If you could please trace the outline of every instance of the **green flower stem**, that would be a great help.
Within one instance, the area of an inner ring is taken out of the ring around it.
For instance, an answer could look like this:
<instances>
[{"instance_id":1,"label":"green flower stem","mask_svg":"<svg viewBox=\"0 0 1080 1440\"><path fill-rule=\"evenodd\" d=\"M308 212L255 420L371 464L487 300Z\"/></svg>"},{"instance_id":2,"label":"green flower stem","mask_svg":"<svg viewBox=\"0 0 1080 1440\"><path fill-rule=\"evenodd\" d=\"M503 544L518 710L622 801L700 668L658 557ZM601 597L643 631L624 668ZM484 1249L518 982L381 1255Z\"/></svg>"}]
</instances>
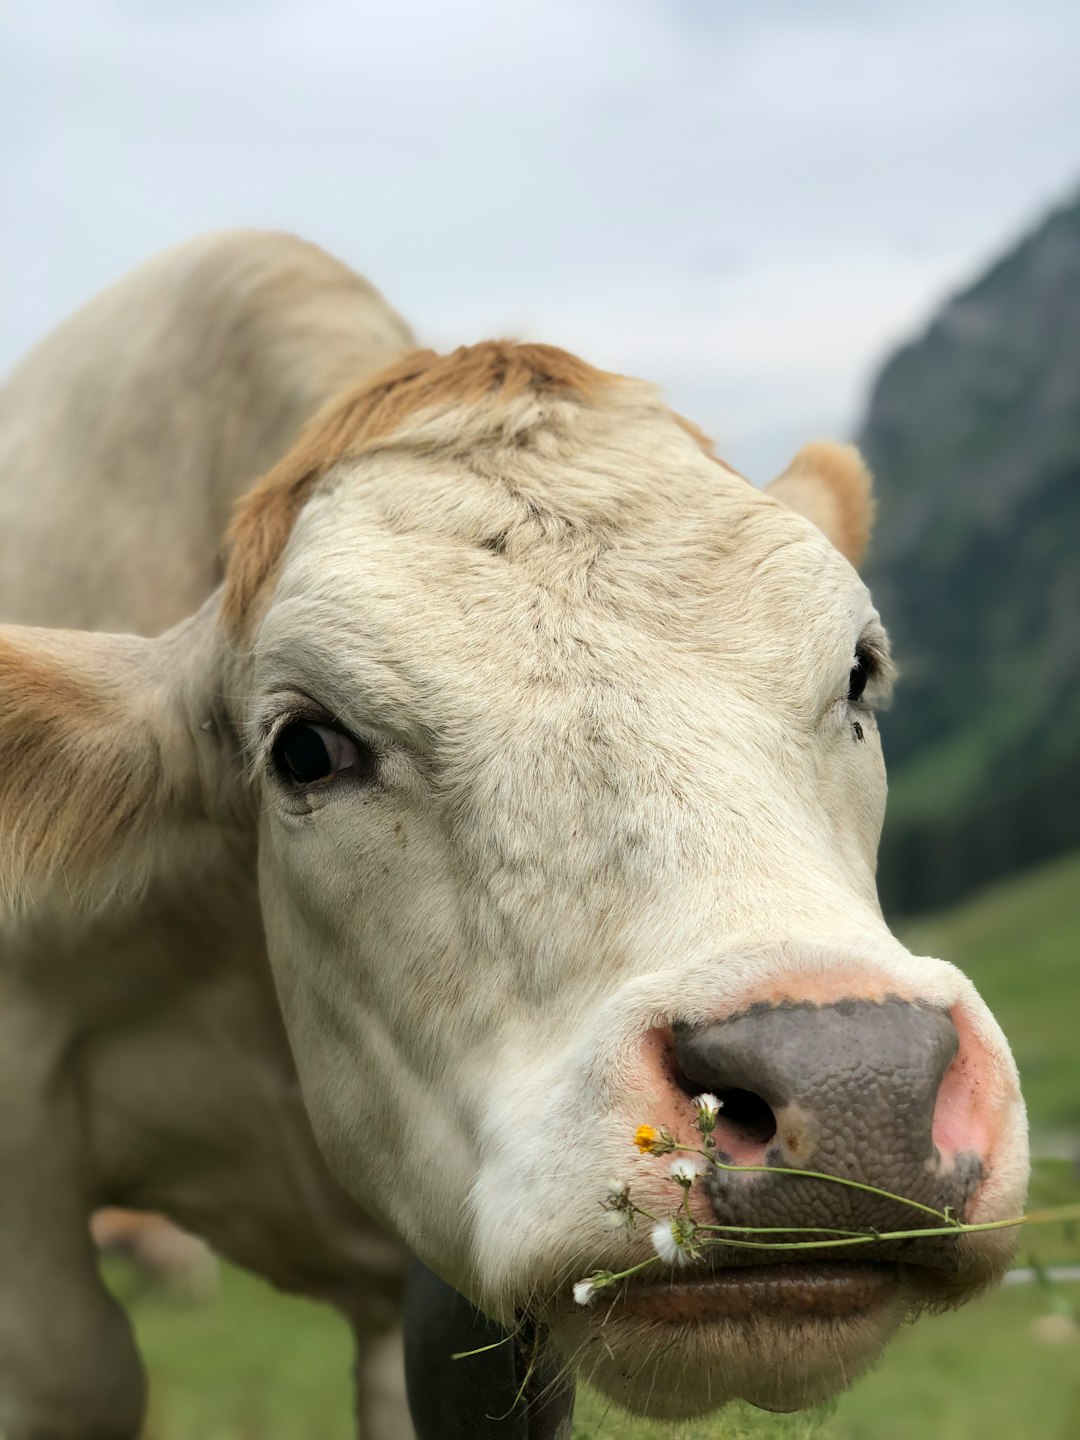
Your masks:
<instances>
[{"instance_id":1,"label":"green flower stem","mask_svg":"<svg viewBox=\"0 0 1080 1440\"><path fill-rule=\"evenodd\" d=\"M954 1226L911 1231L899 1231L857 1235L844 1239L779 1242L754 1241L719 1238L711 1242L710 1248L725 1247L775 1251L800 1251L823 1248L831 1249L880 1243L884 1241L958 1233ZM701 1230L710 1232L717 1227L701 1226ZM1022 1222L1012 1221L1002 1222L1007 1225L1014 1225Z\"/></svg>"},{"instance_id":2,"label":"green flower stem","mask_svg":"<svg viewBox=\"0 0 1080 1440\"><path fill-rule=\"evenodd\" d=\"M697 1229L736 1234L822 1234L853 1238L860 1238L870 1235L870 1231L844 1229L821 1226L806 1227L790 1226L781 1226L763 1227L736 1225L714 1225L698 1224ZM925 1230L910 1232L916 1234L927 1234Z\"/></svg>"},{"instance_id":3,"label":"green flower stem","mask_svg":"<svg viewBox=\"0 0 1080 1440\"><path fill-rule=\"evenodd\" d=\"M853 1233L848 1239L786 1242L766 1242L719 1239L711 1243L715 1245L728 1245L740 1248L795 1250L860 1245L902 1239L987 1232L1033 1223L1040 1224L1075 1218L1066 1212L1071 1210L1080 1216L1080 1206L1066 1207L1053 1211L1037 1212L1033 1215L1016 1217L993 1222L982 1222L973 1224L953 1223L940 1227L929 1227L912 1230ZM726 1227L721 1226L701 1225L700 1230L711 1232L723 1231Z\"/></svg>"},{"instance_id":4,"label":"green flower stem","mask_svg":"<svg viewBox=\"0 0 1080 1440\"><path fill-rule=\"evenodd\" d=\"M765 1165L740 1165L719 1161L715 1156L706 1154L705 1158L718 1170L736 1173L767 1173L822 1180L892 1200L933 1216L938 1219L952 1224L947 1215L942 1211L872 1185L837 1176L796 1168ZM676 1149L700 1155L705 1153L695 1147L676 1145Z\"/></svg>"},{"instance_id":5,"label":"green flower stem","mask_svg":"<svg viewBox=\"0 0 1080 1440\"><path fill-rule=\"evenodd\" d=\"M629 1210L632 1214L640 1215L654 1223L658 1223L659 1217L645 1209L630 1201L628 1206Z\"/></svg>"},{"instance_id":6,"label":"green flower stem","mask_svg":"<svg viewBox=\"0 0 1080 1440\"><path fill-rule=\"evenodd\" d=\"M455 1352L451 1354L451 1359L456 1361L489 1352L510 1342L516 1337L517 1329L515 1331L507 1334L502 1339L487 1345L465 1352Z\"/></svg>"},{"instance_id":7,"label":"green flower stem","mask_svg":"<svg viewBox=\"0 0 1080 1440\"><path fill-rule=\"evenodd\" d=\"M660 1256L654 1255L641 1262L621 1272L604 1272L599 1278L596 1274L587 1277L598 1290L610 1287L619 1281L626 1279L659 1262Z\"/></svg>"},{"instance_id":8,"label":"green flower stem","mask_svg":"<svg viewBox=\"0 0 1080 1440\"><path fill-rule=\"evenodd\" d=\"M718 1238L702 1242L703 1248L711 1249L725 1247L791 1251L871 1244L886 1241L933 1236L955 1236L959 1234L992 1231L1026 1225L1044 1225L1080 1220L1080 1203L1040 1209L1023 1216L992 1222L982 1222L973 1224L951 1223L945 1226L913 1230L865 1233L857 1232L828 1232L843 1237L838 1239L795 1242L766 1242ZM765 1227L697 1225L696 1231L719 1235L735 1231L742 1233L822 1233L822 1227ZM658 1263L661 1257L654 1255L621 1272L600 1272L589 1277L598 1290L608 1288Z\"/></svg>"}]
</instances>

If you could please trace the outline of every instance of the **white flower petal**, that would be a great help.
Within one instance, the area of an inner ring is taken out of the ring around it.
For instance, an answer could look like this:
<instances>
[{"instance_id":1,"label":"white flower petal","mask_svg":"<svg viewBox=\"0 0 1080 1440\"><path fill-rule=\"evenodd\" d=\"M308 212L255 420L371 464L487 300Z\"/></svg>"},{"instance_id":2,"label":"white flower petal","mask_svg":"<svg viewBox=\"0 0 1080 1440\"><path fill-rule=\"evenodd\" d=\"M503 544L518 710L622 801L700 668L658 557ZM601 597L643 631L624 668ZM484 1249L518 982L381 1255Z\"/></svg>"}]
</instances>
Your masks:
<instances>
[{"instance_id":1,"label":"white flower petal","mask_svg":"<svg viewBox=\"0 0 1080 1440\"><path fill-rule=\"evenodd\" d=\"M688 1265L696 1254L692 1245L692 1237L697 1228L674 1215L667 1220L659 1222L651 1229L650 1236L654 1250L661 1260L672 1265Z\"/></svg>"},{"instance_id":2,"label":"white flower petal","mask_svg":"<svg viewBox=\"0 0 1080 1440\"><path fill-rule=\"evenodd\" d=\"M669 1264L677 1263L680 1258L680 1250L673 1233L670 1221L661 1221L654 1226L649 1234L655 1251L661 1260Z\"/></svg>"},{"instance_id":3,"label":"white flower petal","mask_svg":"<svg viewBox=\"0 0 1080 1440\"><path fill-rule=\"evenodd\" d=\"M596 1284L591 1280L583 1280L573 1285L573 1297L576 1303L583 1306L590 1304L596 1292Z\"/></svg>"},{"instance_id":4,"label":"white flower petal","mask_svg":"<svg viewBox=\"0 0 1080 1440\"><path fill-rule=\"evenodd\" d=\"M697 1155L679 1156L669 1167L669 1173L672 1179L679 1181L691 1181L706 1172L706 1163L702 1157Z\"/></svg>"}]
</instances>

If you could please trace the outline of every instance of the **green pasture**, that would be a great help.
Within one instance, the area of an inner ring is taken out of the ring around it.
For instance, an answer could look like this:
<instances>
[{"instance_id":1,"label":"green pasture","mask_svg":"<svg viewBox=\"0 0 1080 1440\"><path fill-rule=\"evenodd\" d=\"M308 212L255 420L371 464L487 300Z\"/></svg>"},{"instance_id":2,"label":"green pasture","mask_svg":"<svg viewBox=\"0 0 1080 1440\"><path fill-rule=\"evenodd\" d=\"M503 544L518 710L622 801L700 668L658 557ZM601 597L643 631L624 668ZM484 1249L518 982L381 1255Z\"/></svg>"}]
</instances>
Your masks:
<instances>
[{"instance_id":1,"label":"green pasture","mask_svg":"<svg viewBox=\"0 0 1080 1440\"><path fill-rule=\"evenodd\" d=\"M708 1421L665 1428L630 1420L587 1391L580 1396L574 1440L870 1440L1078 1440L1080 1426L1080 1283L1035 1285L1006 1288L956 1314L926 1319L900 1334L876 1370L823 1413L781 1418L741 1408ZM152 1380L147 1440L350 1440L349 1340L341 1323L324 1308L278 1295L248 1275L225 1269L218 1298L199 1306L138 1288L136 1278L120 1264L110 1266L110 1278L129 1303ZM946 914L923 919L904 936L914 948L954 960L973 977L1013 1041L1021 1066L1038 1148L1059 1155L1040 1164L1035 1199L1040 1204L1079 1198L1080 1192L1067 1156L1080 1150L1080 855L1007 881ZM1080 1263L1080 1235L1060 1227L1025 1235L1021 1257Z\"/></svg>"},{"instance_id":2,"label":"green pasture","mask_svg":"<svg viewBox=\"0 0 1080 1440\"><path fill-rule=\"evenodd\" d=\"M587 1392L579 1396L575 1440L868 1440L1075 1440L1080 1434L1080 1336L1051 1344L1037 1333L1049 1308L1047 1298L1033 1286L1002 1291L956 1314L923 1320L900 1335L880 1365L825 1413L780 1418L742 1407L706 1421L666 1428L630 1420ZM330 1311L304 1301L282 1298L248 1275L226 1270L218 1299L206 1306L187 1306L160 1296L135 1300L132 1310L151 1377L151 1409L145 1440L350 1440L349 1336ZM1080 1308L1080 1284L1061 1287L1057 1297ZM118 1275L122 1289L131 1277Z\"/></svg>"}]
</instances>

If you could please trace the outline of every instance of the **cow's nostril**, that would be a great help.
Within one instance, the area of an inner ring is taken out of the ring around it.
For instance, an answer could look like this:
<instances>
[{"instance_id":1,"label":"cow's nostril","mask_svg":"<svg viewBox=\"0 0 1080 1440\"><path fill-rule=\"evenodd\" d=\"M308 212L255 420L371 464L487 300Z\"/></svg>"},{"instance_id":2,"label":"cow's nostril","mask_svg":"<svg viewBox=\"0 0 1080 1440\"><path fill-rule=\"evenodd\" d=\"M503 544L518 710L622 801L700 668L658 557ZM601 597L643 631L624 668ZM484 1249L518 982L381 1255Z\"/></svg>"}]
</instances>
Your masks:
<instances>
[{"instance_id":1,"label":"cow's nostril","mask_svg":"<svg viewBox=\"0 0 1080 1440\"><path fill-rule=\"evenodd\" d=\"M734 1131L737 1138L749 1144L766 1145L777 1133L777 1122L772 1109L763 1098L751 1091L740 1089L721 1089L716 1096L722 1103L720 1119L726 1129Z\"/></svg>"},{"instance_id":2,"label":"cow's nostril","mask_svg":"<svg viewBox=\"0 0 1080 1440\"><path fill-rule=\"evenodd\" d=\"M726 1086L718 1084L716 1078L693 1078L681 1067L677 1041L667 1058L671 1081L691 1099L706 1091L715 1095L721 1102L719 1129L742 1146L760 1147L769 1143L777 1133L777 1122L772 1108L762 1096L751 1090L730 1085Z\"/></svg>"}]
</instances>

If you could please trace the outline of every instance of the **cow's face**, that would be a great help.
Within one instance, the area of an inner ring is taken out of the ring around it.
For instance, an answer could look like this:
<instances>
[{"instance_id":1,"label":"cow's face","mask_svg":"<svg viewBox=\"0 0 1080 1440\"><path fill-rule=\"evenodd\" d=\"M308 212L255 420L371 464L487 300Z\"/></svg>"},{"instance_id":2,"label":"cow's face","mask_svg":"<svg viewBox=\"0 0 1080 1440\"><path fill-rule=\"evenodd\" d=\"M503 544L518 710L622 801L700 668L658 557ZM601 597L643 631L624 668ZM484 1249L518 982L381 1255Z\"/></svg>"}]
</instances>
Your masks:
<instances>
[{"instance_id":1,"label":"cow's face","mask_svg":"<svg viewBox=\"0 0 1080 1440\"><path fill-rule=\"evenodd\" d=\"M446 392L328 469L304 505L255 628L246 730L259 784L261 893L272 962L315 1130L339 1177L453 1283L506 1319L533 1304L600 1383L655 1410L694 1410L735 1394L781 1408L822 1397L860 1369L913 1306L962 1298L999 1271L1004 1252L993 1240L893 1248L879 1262L733 1269L755 1251L712 1250L671 1288L671 1270L644 1271L627 1301L575 1307L569 1285L598 1266L620 1271L651 1254L648 1223L614 1231L602 1203L615 1176L644 1210L663 1218L682 1198L666 1159L637 1153L633 1133L645 1121L694 1142L692 1094L710 1090L726 1103L714 1139L728 1161L825 1170L976 1219L999 1218L1021 1206L1025 1171L1020 1103L1006 1044L967 981L945 963L910 956L882 923L873 876L886 787L875 714L889 687L888 643L863 583L819 528L715 462L647 391L615 383L583 395L550 381L469 394L447 363ZM699 1223L905 1229L925 1217L839 1186L750 1173L696 1184L689 1203ZM863 504L854 457L826 449L807 454L786 488L817 481L850 532ZM266 486L240 525L237 567L272 514L295 469Z\"/></svg>"},{"instance_id":2,"label":"cow's face","mask_svg":"<svg viewBox=\"0 0 1080 1440\"><path fill-rule=\"evenodd\" d=\"M863 584L829 537L853 553L869 518L864 475L851 452L813 447L779 483L780 504L705 455L694 436L643 387L601 376L558 352L489 345L443 360L420 357L328 415L248 500L236 528L223 611L162 642L97 642L72 670L57 658L67 641L0 644L18 701L4 753L34 737L59 775L46 809L28 804L23 767L0 771L0 806L19 838L18 863L66 888L107 854L113 875L149 855L142 815L230 816L243 763L253 778L264 924L285 1019L316 1133L337 1175L432 1267L507 1324L531 1310L587 1375L627 1404L662 1415L705 1410L734 1396L789 1409L834 1393L869 1363L904 1316L926 1305L958 1304L1001 1273L1011 1247L997 1233L789 1253L745 1248L749 1226L888 1233L935 1219L876 1190L975 1221L1017 1214L1027 1178L1023 1115L1008 1045L968 981L944 962L909 955L882 922L873 877L886 786L874 714L890 682L886 637ZM712 1139L723 1163L825 1172L847 1183L732 1169L697 1178L684 1201L667 1156L638 1153L633 1134L644 1123L697 1146L693 1097L706 1091L724 1102ZM678 1267L659 1260L582 1307L571 1286L593 1270L625 1271L672 1247L664 1219L680 1205L712 1245ZM242 762L205 720L210 695L226 693L246 743ZM613 1178L648 1215L628 1229L609 1197ZM119 765L128 782L125 804L102 815ZM56 720L59 673L72 691Z\"/></svg>"}]
</instances>

